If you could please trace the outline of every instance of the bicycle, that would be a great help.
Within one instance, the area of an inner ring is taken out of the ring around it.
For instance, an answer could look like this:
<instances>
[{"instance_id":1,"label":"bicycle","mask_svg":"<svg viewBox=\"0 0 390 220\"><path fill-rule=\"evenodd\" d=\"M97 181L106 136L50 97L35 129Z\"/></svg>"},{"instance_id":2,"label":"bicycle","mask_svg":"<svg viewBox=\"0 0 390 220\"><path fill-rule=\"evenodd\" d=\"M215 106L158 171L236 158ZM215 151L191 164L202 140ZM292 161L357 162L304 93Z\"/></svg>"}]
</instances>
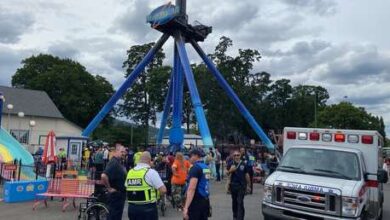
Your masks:
<instances>
[{"instance_id":1,"label":"bicycle","mask_svg":"<svg viewBox=\"0 0 390 220\"><path fill-rule=\"evenodd\" d=\"M163 196L158 199L157 204L159 211L160 212L162 216L166 216L165 215L167 209L166 202L166 195L164 194Z\"/></svg>"},{"instance_id":2,"label":"bicycle","mask_svg":"<svg viewBox=\"0 0 390 220\"><path fill-rule=\"evenodd\" d=\"M109 211L106 205L107 198L106 197L106 190L97 190L96 192L92 194L90 198L88 198L86 203L80 203L79 213L78 218L80 220L104 220L107 218Z\"/></svg>"},{"instance_id":3,"label":"bicycle","mask_svg":"<svg viewBox=\"0 0 390 220\"><path fill-rule=\"evenodd\" d=\"M167 209L166 203L167 199L167 197L165 193L163 196L161 196L158 191L158 199L157 204L159 211L163 217L164 215L165 217L165 213ZM164 184L167 185L168 179L167 181L166 174L165 170L160 170L162 171L158 171L159 174L162 179Z\"/></svg>"}]
</instances>

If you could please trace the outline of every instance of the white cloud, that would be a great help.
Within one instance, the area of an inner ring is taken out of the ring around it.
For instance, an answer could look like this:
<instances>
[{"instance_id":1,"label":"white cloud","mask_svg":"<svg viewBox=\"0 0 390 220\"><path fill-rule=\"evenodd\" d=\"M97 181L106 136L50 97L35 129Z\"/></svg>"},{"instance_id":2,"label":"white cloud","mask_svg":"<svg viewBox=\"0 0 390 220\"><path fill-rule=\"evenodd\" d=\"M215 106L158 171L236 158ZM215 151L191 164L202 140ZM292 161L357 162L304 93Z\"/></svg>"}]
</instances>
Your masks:
<instances>
[{"instance_id":1,"label":"white cloud","mask_svg":"<svg viewBox=\"0 0 390 220\"><path fill-rule=\"evenodd\" d=\"M9 46L4 46L0 44L0 85L10 85L11 83L11 76L15 73L16 69L20 67L22 59L32 55L35 52L31 50L20 49L16 49Z\"/></svg>"},{"instance_id":2,"label":"white cloud","mask_svg":"<svg viewBox=\"0 0 390 220\"><path fill-rule=\"evenodd\" d=\"M269 71L274 79L285 77L291 79L293 84L318 84L327 88L331 95L330 103L337 102L348 96L350 101L367 108L371 112L385 117L386 123L390 129L390 101L387 97L389 93L390 84L390 31L385 28L390 17L387 9L390 3L384 0L372 1L359 0L351 1L321 0L280 0L276 1L254 0L198 0L187 2L190 23L197 20L204 24L213 26L213 32L201 45L207 53L212 53L222 34L233 39L234 46L230 52L235 54L238 48L249 48L258 49L264 57L255 66L257 71ZM125 80L122 64L126 56L126 50L132 45L153 42L162 34L152 29L146 23L146 15L159 5L166 4L166 0L113 0L97 1L93 0L73 1L59 0L55 1L43 0L1 0L0 8L0 84L10 85L11 76L20 65L21 60L37 53L50 53L62 57L69 57L78 61L94 74L101 74L117 87ZM171 39L164 47L167 57L166 64L172 63L173 43ZM190 61L201 61L188 46Z\"/></svg>"},{"instance_id":3,"label":"white cloud","mask_svg":"<svg viewBox=\"0 0 390 220\"><path fill-rule=\"evenodd\" d=\"M155 40L158 35L157 31L152 31L150 27L146 23L146 16L151 12L152 8L148 4L143 1L131 1L126 5L124 5L126 9L124 12L115 18L112 27L108 30L120 34L124 34L129 37L133 40L137 42L147 41L151 41Z\"/></svg>"},{"instance_id":4,"label":"white cloud","mask_svg":"<svg viewBox=\"0 0 390 220\"><path fill-rule=\"evenodd\" d=\"M305 12L311 12L320 15L332 15L337 12L336 11L336 1L332 0L280 0L283 2L287 4L291 7L291 10L305 10Z\"/></svg>"},{"instance_id":5,"label":"white cloud","mask_svg":"<svg viewBox=\"0 0 390 220\"><path fill-rule=\"evenodd\" d=\"M34 19L32 14L24 11L16 12L12 12L7 10L0 5L0 43L17 43L20 39L23 34L27 32L31 28L34 23Z\"/></svg>"}]
</instances>

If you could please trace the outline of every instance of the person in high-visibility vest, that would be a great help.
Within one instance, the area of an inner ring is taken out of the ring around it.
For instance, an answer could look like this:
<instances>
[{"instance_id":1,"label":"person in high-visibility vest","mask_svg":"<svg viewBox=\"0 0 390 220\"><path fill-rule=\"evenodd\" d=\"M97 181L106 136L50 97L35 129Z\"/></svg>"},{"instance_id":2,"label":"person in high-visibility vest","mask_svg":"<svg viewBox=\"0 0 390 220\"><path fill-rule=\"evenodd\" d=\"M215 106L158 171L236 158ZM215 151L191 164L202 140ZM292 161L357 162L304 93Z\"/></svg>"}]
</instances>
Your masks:
<instances>
[{"instance_id":1,"label":"person in high-visibility vest","mask_svg":"<svg viewBox=\"0 0 390 220\"><path fill-rule=\"evenodd\" d=\"M143 147L139 147L138 150L139 151L135 153L133 158L134 162L134 165L137 165L140 160L141 156L144 151L144 148Z\"/></svg>"},{"instance_id":2,"label":"person in high-visibility vest","mask_svg":"<svg viewBox=\"0 0 390 220\"><path fill-rule=\"evenodd\" d=\"M150 167L151 163L151 157L150 152L146 151L141 154L138 164L132 169L128 172L125 184L127 194L128 206L128 216L130 220L158 220L158 215L157 204L158 196L165 194L167 190L162 180L157 171Z\"/></svg>"},{"instance_id":3,"label":"person in high-visibility vest","mask_svg":"<svg viewBox=\"0 0 390 220\"><path fill-rule=\"evenodd\" d=\"M91 152L88 147L85 147L83 153L83 159L84 167L88 169L89 168L88 161L90 157Z\"/></svg>"}]
</instances>

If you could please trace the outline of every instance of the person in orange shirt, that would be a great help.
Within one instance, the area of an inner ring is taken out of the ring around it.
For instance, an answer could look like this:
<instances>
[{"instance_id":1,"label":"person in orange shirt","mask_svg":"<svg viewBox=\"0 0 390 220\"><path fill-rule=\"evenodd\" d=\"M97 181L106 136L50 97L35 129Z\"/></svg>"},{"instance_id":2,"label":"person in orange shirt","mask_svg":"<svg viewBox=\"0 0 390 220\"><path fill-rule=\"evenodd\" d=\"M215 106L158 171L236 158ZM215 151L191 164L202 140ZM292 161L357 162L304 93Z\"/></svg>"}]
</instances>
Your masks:
<instances>
[{"instance_id":1,"label":"person in orange shirt","mask_svg":"<svg viewBox=\"0 0 390 220\"><path fill-rule=\"evenodd\" d=\"M172 187L172 195L173 201L177 208L178 208L180 212L183 206L183 197L182 192L185 185L186 178L190 165L189 161L185 160L183 155L181 152L177 152L176 155L172 168L173 175L171 179Z\"/></svg>"}]
</instances>

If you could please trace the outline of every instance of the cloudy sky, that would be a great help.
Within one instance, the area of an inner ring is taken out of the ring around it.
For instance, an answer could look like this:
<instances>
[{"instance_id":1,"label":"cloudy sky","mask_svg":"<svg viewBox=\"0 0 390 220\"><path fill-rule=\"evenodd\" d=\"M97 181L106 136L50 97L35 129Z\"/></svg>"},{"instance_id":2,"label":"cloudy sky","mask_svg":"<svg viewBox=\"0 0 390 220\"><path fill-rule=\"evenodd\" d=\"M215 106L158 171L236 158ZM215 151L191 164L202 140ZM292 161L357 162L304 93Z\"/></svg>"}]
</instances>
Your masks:
<instances>
[{"instance_id":1,"label":"cloudy sky","mask_svg":"<svg viewBox=\"0 0 390 220\"><path fill-rule=\"evenodd\" d=\"M233 55L236 48L251 48L258 49L264 57L255 67L257 71L269 71L274 79L285 77L291 79L294 85L301 84L321 85L328 89L331 97L329 104L345 100L364 107L370 112L384 117L390 134L390 29L388 29L390 1L385 0L241 0L188 0L188 11L190 22L198 21L213 26L213 33L201 44L206 52L212 52L222 34L229 37L234 41L234 48L230 51ZM167 0L40 0L0 0L0 85L10 85L10 79L20 65L21 60L34 54L48 53L77 60L92 73L104 76L116 87L123 81L123 71L121 67L128 47L135 44L142 44L156 40L160 33L149 28L145 21L146 15L154 8L167 2ZM168 42L164 48L169 57L172 53L172 42ZM190 58L194 61L200 61L191 51Z\"/></svg>"}]
</instances>

